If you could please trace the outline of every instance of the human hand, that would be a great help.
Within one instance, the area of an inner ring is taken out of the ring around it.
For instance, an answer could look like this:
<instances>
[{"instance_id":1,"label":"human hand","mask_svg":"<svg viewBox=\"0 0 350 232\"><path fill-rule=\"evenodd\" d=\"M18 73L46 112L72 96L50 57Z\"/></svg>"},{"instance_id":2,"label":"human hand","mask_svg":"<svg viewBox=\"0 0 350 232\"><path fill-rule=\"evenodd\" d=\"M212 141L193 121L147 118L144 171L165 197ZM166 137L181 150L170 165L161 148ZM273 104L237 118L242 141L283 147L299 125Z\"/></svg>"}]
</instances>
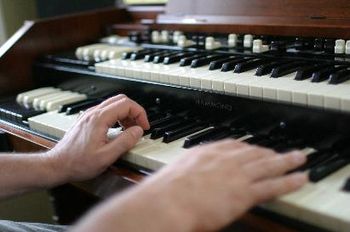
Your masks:
<instances>
[{"instance_id":1,"label":"human hand","mask_svg":"<svg viewBox=\"0 0 350 232\"><path fill-rule=\"evenodd\" d=\"M82 115L77 123L68 131L64 137L52 150L48 152L48 157L52 166L57 171L61 183L72 181L80 181L95 177L101 173L124 153L130 149L136 144L143 134L143 130L149 129L149 124L145 110L140 105L123 95L117 95L88 110ZM107 137L107 132L117 121L123 126L124 131L111 141Z\"/></svg>"},{"instance_id":2,"label":"human hand","mask_svg":"<svg viewBox=\"0 0 350 232\"><path fill-rule=\"evenodd\" d=\"M287 171L292 170L306 161L305 155L300 152L293 152L281 155L271 150L250 145L240 142L229 140L201 146L188 150L180 160L166 167L139 186L137 196L143 198L144 201L153 201L150 199L157 199L158 204L167 206L160 215L171 210L173 219L175 211L179 222L185 227L185 222L189 222L188 230L195 231L216 231L239 217L249 209L255 205L300 188L307 182L307 175L300 173L284 175ZM156 215L154 209L152 216Z\"/></svg>"}]
</instances>

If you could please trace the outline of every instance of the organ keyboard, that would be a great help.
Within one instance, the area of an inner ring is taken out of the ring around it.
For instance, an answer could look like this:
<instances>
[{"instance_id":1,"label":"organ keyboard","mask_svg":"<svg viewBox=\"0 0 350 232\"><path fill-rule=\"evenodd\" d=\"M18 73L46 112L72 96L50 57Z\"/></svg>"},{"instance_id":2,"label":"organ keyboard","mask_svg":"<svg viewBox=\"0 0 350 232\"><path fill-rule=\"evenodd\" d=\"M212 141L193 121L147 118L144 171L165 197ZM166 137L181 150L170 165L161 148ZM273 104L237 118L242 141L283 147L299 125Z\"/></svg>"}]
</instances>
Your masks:
<instances>
[{"instance_id":1,"label":"organ keyboard","mask_svg":"<svg viewBox=\"0 0 350 232\"><path fill-rule=\"evenodd\" d=\"M349 191L350 161L348 141L350 125L348 121L350 106L350 37L330 24L339 22L334 20L326 24L335 34L330 36L328 31L310 34L292 18L287 18L297 29L289 31L262 30L257 26L256 31L242 28L239 18L227 18L239 24L219 29L231 21L226 21L209 25L194 24L205 29L189 27L186 23L175 26L166 24L166 20L174 20L174 16L161 15L150 24L146 19L142 26L132 26L119 19L118 24L113 24L116 14L112 14L107 26L107 36L81 30L84 39L70 38L75 28L66 33L61 32L64 38L73 40L69 48L62 43L39 53L33 51L33 63L27 64L27 72L33 74L33 87L16 85L17 89L0 100L0 124L21 129L29 134L35 134L55 143L73 126L82 112L115 94L124 93L144 106L150 119L151 127L134 149L123 156L122 163L131 168L149 174L174 161L188 148L226 138L232 138L273 149L281 153L296 149L302 150L307 157L307 163L296 171L308 172L311 182L298 192L287 195L260 207L323 229L347 232L350 228L350 196ZM112 140L123 129L116 125L107 132ZM5 71L4 58L0 58L0 71ZM316 30L317 26L304 19L307 26ZM8 75L21 80L20 75L14 71ZM241 8L236 3L221 1L235 6L234 10ZM268 0L267 7L278 7ZM117 10L118 15L126 16L124 11ZM271 19L268 15L266 23L271 26ZM109 33L115 29L120 35ZM170 28L165 31L163 23ZM339 23L348 23L346 18ZM208 16L207 21L214 20ZM299 30L307 35L302 36ZM271 18L278 21L277 16ZM331 10L325 13L333 14Z\"/></svg>"}]
</instances>

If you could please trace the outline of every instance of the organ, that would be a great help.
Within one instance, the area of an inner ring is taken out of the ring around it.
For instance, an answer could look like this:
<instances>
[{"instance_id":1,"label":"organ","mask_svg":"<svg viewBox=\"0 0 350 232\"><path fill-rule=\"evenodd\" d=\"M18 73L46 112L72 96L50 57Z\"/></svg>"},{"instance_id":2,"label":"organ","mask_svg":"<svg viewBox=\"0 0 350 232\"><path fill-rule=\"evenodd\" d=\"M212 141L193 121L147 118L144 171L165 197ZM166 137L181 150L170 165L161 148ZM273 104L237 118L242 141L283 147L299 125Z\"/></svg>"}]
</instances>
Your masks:
<instances>
[{"instance_id":1,"label":"organ","mask_svg":"<svg viewBox=\"0 0 350 232\"><path fill-rule=\"evenodd\" d=\"M249 143L271 148L282 153L292 149L301 149L308 158L308 163L297 171L308 171L311 182L302 190L282 197L273 202L259 206L264 213L262 219L251 214L241 220L268 231L275 226L283 231L285 227L269 219L264 219L265 213L299 222L295 225L286 225L305 230L319 230L348 231L350 227L350 195L349 191L350 163L348 142L349 136L350 84L350 43L348 1L314 1L223 1L170 1L166 7L156 6L135 6L124 9L111 9L35 22L27 22L0 50L1 99L0 104L1 128L12 135L47 148L52 147L76 121L79 113L117 93L125 93L145 107L151 122L151 128L137 146L128 153L91 187L99 188L99 184L118 175L132 181L138 181L142 175L148 175L175 160L184 150L194 146L226 138L235 138ZM120 129L117 124L107 134L112 138L119 133Z\"/></svg>"}]
</instances>

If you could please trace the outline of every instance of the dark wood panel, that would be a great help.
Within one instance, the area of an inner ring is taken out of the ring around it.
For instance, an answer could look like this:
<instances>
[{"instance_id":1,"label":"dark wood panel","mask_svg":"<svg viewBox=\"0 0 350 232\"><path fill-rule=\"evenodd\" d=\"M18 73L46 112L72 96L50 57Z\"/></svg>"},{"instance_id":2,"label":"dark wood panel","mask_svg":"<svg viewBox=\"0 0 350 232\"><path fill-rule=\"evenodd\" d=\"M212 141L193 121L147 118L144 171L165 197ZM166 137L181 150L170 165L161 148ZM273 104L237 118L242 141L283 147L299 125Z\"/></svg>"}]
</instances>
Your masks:
<instances>
[{"instance_id":1,"label":"dark wood panel","mask_svg":"<svg viewBox=\"0 0 350 232\"><path fill-rule=\"evenodd\" d=\"M171 0L168 4L165 14L159 15L157 22L152 28L159 29L179 30L216 33L248 33L260 35L301 36L350 39L350 1L344 0L332 1L334 0L312 0L308 1L300 0L268 0L264 1L256 0L220 0L216 1L206 0Z\"/></svg>"},{"instance_id":2,"label":"dark wood panel","mask_svg":"<svg viewBox=\"0 0 350 232\"><path fill-rule=\"evenodd\" d=\"M31 143L33 147L26 147L29 145L22 145L27 148L31 151L33 151L34 147L39 148L43 148L47 149L51 148L56 144L53 142L48 140L20 129L0 122L0 129L9 134L15 137L19 138L19 140L18 141L14 140L12 142L13 147L16 148L16 147L21 149L17 151L25 152L27 150L20 148L21 144L18 143L24 143L29 142ZM38 146L33 146L36 145Z\"/></svg>"},{"instance_id":3,"label":"dark wood panel","mask_svg":"<svg viewBox=\"0 0 350 232\"><path fill-rule=\"evenodd\" d=\"M192 1L184 0L170 0L167 6L166 12L169 14L184 15L182 14L197 15L213 15L258 16L266 16L303 17L319 16L332 18L350 18L350 1L346 0L299 0L219 0L190 0Z\"/></svg>"},{"instance_id":4,"label":"dark wood panel","mask_svg":"<svg viewBox=\"0 0 350 232\"><path fill-rule=\"evenodd\" d=\"M34 60L41 55L76 47L93 41L101 37L105 34L106 25L116 23L131 22L130 16L125 10L111 9L98 11L44 20L26 22L23 27L0 48L0 95L4 95L33 87L33 82L31 76L31 69Z\"/></svg>"},{"instance_id":5,"label":"dark wood panel","mask_svg":"<svg viewBox=\"0 0 350 232\"><path fill-rule=\"evenodd\" d=\"M299 19L291 21L285 19L275 20L267 19L256 17L257 18L247 17L231 17L232 21L230 19L226 19L218 23L208 24L200 21L191 23L179 23L180 20L176 21L172 21L166 20L162 21L158 24L151 25L151 28L159 30L167 29L168 30L178 30L190 32L217 33L246 33L258 35L294 36L310 37L350 39L350 20L339 21L326 24L318 23L308 23Z\"/></svg>"},{"instance_id":6,"label":"dark wood panel","mask_svg":"<svg viewBox=\"0 0 350 232\"><path fill-rule=\"evenodd\" d=\"M134 23L141 22L144 20L155 20L158 16L159 14L163 14L165 11L165 7L163 6L129 6L127 9L127 11L130 15L133 20Z\"/></svg>"}]
</instances>

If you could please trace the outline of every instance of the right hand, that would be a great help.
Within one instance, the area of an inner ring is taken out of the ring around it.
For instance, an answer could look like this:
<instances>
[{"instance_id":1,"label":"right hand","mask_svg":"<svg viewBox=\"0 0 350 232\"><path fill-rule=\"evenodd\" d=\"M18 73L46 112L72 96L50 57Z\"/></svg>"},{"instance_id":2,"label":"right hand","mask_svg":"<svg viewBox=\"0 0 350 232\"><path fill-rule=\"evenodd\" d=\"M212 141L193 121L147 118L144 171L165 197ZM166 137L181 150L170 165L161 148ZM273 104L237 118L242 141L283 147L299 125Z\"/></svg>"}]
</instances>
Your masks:
<instances>
[{"instance_id":1,"label":"right hand","mask_svg":"<svg viewBox=\"0 0 350 232\"><path fill-rule=\"evenodd\" d=\"M296 190L303 186L307 181L307 176L303 173L284 175L287 171L291 170L303 164L306 160L305 155L297 151L281 155L271 150L249 145L245 143L229 140L201 146L189 150L176 162L166 167L139 186L139 191L147 193L154 197L158 196L168 202L168 209L164 209L164 213L171 208L178 210L180 217L190 217L191 231L207 231L217 230L237 219L249 209L255 205Z\"/></svg>"}]
</instances>

